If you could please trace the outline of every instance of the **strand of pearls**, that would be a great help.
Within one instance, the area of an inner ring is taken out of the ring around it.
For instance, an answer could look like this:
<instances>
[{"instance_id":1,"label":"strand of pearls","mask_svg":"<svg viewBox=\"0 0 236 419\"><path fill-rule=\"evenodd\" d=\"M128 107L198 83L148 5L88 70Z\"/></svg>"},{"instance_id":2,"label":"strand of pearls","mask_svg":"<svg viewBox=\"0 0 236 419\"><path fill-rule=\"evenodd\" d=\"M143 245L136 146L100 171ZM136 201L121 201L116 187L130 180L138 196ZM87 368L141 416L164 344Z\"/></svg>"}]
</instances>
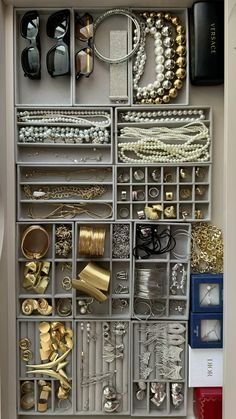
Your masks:
<instances>
[{"instance_id":1,"label":"strand of pearls","mask_svg":"<svg viewBox=\"0 0 236 419\"><path fill-rule=\"evenodd\" d=\"M176 122L174 121L189 122L199 120L205 120L206 118L203 109L184 109L182 110L176 109L172 110L160 111L130 111L121 113L120 118L122 122L135 122L133 123L142 122Z\"/></svg>"},{"instance_id":2,"label":"strand of pearls","mask_svg":"<svg viewBox=\"0 0 236 419\"><path fill-rule=\"evenodd\" d=\"M105 128L106 127L110 127L111 123L111 119L109 114L102 111L100 112L90 113L90 111L84 113L74 114L71 112L69 113L65 111L61 112L51 111L33 111L31 112L26 111L18 113L18 122L26 122L37 123L41 125L45 123L49 124L50 123L67 123L84 126L96 126Z\"/></svg>"},{"instance_id":3,"label":"strand of pearls","mask_svg":"<svg viewBox=\"0 0 236 419\"><path fill-rule=\"evenodd\" d=\"M25 127L21 127L19 131L19 142L30 143L74 143L82 144L84 143L97 144L110 143L110 134L108 130L102 127L91 127L87 129L82 129L70 127L66 127L30 126Z\"/></svg>"},{"instance_id":4,"label":"strand of pearls","mask_svg":"<svg viewBox=\"0 0 236 419\"><path fill-rule=\"evenodd\" d=\"M130 163L154 163L158 162L163 163L194 162L205 162L210 160L210 147L211 141L208 128L200 121L198 122L188 124L182 127L173 128L163 127L156 127L149 129L143 129L132 127L126 127L121 130L121 134L119 138L133 139L133 142L124 142L118 143L118 157L120 161ZM130 157L130 153L132 153L139 158Z\"/></svg>"},{"instance_id":5,"label":"strand of pearls","mask_svg":"<svg viewBox=\"0 0 236 419\"><path fill-rule=\"evenodd\" d=\"M133 87L135 94L135 102L143 104L152 104L169 103L171 99L176 97L183 84L182 81L186 76L185 66L186 68L186 49L185 29L178 18L167 13L159 12L142 12L141 17L145 20L142 24L142 34L140 44L134 61L133 72ZM146 43L147 36L154 38L155 69L156 73L155 81L146 86L140 87L139 84L145 70L145 65L147 60ZM135 29L133 41L137 43L137 35Z\"/></svg>"}]
</instances>

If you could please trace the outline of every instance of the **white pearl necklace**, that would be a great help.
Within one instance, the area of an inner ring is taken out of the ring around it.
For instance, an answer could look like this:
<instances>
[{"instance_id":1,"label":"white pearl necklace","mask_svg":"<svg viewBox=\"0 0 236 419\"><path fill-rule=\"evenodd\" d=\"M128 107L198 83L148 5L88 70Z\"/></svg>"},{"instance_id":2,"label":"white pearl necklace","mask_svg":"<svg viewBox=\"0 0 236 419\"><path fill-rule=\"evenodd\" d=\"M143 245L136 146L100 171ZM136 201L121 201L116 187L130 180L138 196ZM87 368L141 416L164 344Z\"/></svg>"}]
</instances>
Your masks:
<instances>
[{"instance_id":1,"label":"white pearl necklace","mask_svg":"<svg viewBox=\"0 0 236 419\"><path fill-rule=\"evenodd\" d=\"M188 124L182 127L175 128L161 127L156 127L149 129L143 129L132 127L126 127L121 130L121 134L119 138L124 138L133 139L133 142L124 142L118 144L118 157L120 161L131 163L163 163L194 162L205 162L210 160L210 146L211 142L208 129L201 121ZM132 151L138 158L128 157Z\"/></svg>"},{"instance_id":2,"label":"white pearl necklace","mask_svg":"<svg viewBox=\"0 0 236 419\"><path fill-rule=\"evenodd\" d=\"M94 114L87 114L86 117L82 117L75 115L69 115L63 112L58 114L56 113L45 112L41 114L32 114L27 111L18 115L18 121L25 122L36 123L40 125L44 124L55 123L62 123L78 125L85 126L108 127L111 125L111 119L109 115L102 112ZM99 117L102 120L98 120Z\"/></svg>"},{"instance_id":3,"label":"white pearl necklace","mask_svg":"<svg viewBox=\"0 0 236 419\"><path fill-rule=\"evenodd\" d=\"M136 122L170 122L174 121L189 122L199 120L205 120L206 118L203 109L173 109L175 110L153 111L132 111L122 112L120 117L121 121L138 123Z\"/></svg>"}]
</instances>

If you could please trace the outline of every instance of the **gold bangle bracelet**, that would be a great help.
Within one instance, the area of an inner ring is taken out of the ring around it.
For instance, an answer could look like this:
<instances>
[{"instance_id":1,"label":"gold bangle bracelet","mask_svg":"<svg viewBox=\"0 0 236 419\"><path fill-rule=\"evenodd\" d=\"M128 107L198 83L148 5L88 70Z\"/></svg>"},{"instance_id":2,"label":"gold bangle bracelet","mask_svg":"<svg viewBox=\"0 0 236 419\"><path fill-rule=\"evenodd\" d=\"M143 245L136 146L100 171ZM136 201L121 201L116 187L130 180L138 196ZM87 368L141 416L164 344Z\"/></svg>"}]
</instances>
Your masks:
<instances>
[{"instance_id":1,"label":"gold bangle bracelet","mask_svg":"<svg viewBox=\"0 0 236 419\"><path fill-rule=\"evenodd\" d=\"M85 282L98 289L105 291L107 291L109 287L110 277L110 271L107 270L99 266L94 263L91 262L86 265L86 267L80 272L79 277L80 279L85 281Z\"/></svg>"},{"instance_id":2,"label":"gold bangle bracelet","mask_svg":"<svg viewBox=\"0 0 236 419\"><path fill-rule=\"evenodd\" d=\"M42 226L38 225L32 225L26 229L23 234L21 242L21 250L23 254L26 258L31 260L35 259L39 259L43 257L47 252L49 248L50 240L48 232Z\"/></svg>"},{"instance_id":3,"label":"gold bangle bracelet","mask_svg":"<svg viewBox=\"0 0 236 419\"><path fill-rule=\"evenodd\" d=\"M107 300L107 296L99 290L93 286L82 280L72 279L72 286L79 291L88 295L96 299L97 301L102 302L106 301Z\"/></svg>"}]
</instances>

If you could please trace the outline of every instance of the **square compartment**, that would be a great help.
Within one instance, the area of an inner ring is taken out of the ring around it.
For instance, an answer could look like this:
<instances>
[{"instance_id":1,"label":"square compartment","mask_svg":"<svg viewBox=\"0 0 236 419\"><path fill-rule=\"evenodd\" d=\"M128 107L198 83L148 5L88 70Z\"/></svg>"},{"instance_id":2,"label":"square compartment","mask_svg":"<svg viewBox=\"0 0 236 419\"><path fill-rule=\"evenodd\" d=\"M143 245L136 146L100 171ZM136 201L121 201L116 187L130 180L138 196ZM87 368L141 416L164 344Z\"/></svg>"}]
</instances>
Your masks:
<instances>
[{"instance_id":1,"label":"square compartment","mask_svg":"<svg viewBox=\"0 0 236 419\"><path fill-rule=\"evenodd\" d=\"M179 167L179 183L191 183L193 180L193 168L191 167L185 166L183 167Z\"/></svg>"},{"instance_id":2,"label":"square compartment","mask_svg":"<svg viewBox=\"0 0 236 419\"><path fill-rule=\"evenodd\" d=\"M118 186L117 189L117 202L124 202L129 201L131 200L130 187L131 186L127 186L123 185L125 186Z\"/></svg>"},{"instance_id":3,"label":"square compartment","mask_svg":"<svg viewBox=\"0 0 236 419\"><path fill-rule=\"evenodd\" d=\"M192 201L193 199L193 190L192 185L186 184L184 186L180 186L179 189L179 200L182 201Z\"/></svg>"}]
</instances>

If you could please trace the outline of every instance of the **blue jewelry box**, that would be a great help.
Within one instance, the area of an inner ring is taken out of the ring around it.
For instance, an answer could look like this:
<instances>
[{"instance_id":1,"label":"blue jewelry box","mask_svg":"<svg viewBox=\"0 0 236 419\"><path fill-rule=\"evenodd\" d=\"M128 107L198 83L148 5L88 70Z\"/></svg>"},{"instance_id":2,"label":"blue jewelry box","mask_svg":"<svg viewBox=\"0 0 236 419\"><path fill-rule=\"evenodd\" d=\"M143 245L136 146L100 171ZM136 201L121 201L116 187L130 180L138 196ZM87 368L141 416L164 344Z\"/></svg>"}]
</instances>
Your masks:
<instances>
[{"instance_id":1,"label":"blue jewelry box","mask_svg":"<svg viewBox=\"0 0 236 419\"><path fill-rule=\"evenodd\" d=\"M223 348L223 313L196 313L190 312L189 331L189 345L193 348Z\"/></svg>"},{"instance_id":2,"label":"blue jewelry box","mask_svg":"<svg viewBox=\"0 0 236 419\"><path fill-rule=\"evenodd\" d=\"M202 313L217 313L223 311L223 274L191 274L191 312Z\"/></svg>"}]
</instances>

